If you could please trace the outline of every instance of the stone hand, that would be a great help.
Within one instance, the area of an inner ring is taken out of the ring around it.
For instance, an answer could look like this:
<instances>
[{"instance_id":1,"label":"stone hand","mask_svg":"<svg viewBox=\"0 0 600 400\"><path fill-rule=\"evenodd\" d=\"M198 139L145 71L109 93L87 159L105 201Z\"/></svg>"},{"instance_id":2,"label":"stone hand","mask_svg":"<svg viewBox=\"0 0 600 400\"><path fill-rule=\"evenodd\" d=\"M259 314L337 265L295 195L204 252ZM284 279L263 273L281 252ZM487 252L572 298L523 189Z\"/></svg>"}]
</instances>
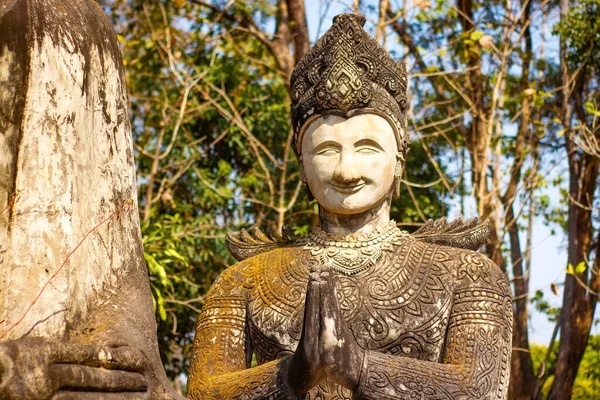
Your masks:
<instances>
[{"instance_id":1,"label":"stone hand","mask_svg":"<svg viewBox=\"0 0 600 400\"><path fill-rule=\"evenodd\" d=\"M321 280L319 271L313 270L309 276L305 301L304 320L300 341L292 357L288 366L288 384L293 389L296 394L301 395L305 393L318 383L324 377L324 370L319 358L319 342L318 344L319 335L321 292L321 286L325 282Z\"/></svg>"},{"instance_id":2,"label":"stone hand","mask_svg":"<svg viewBox=\"0 0 600 400\"><path fill-rule=\"evenodd\" d=\"M0 343L0 400L25 399L74 399L99 398L99 392L104 392L102 399L145 399L150 397L147 380L144 374L146 367L145 355L129 346L117 347L63 343L42 338L26 338Z\"/></svg>"},{"instance_id":3,"label":"stone hand","mask_svg":"<svg viewBox=\"0 0 600 400\"><path fill-rule=\"evenodd\" d=\"M322 285L320 289L321 296L319 334L319 359L323 363L327 377L336 383L352 390L358 387L364 355L364 350L359 346L342 315L336 295L333 279L333 271L328 267L321 272Z\"/></svg>"}]
</instances>

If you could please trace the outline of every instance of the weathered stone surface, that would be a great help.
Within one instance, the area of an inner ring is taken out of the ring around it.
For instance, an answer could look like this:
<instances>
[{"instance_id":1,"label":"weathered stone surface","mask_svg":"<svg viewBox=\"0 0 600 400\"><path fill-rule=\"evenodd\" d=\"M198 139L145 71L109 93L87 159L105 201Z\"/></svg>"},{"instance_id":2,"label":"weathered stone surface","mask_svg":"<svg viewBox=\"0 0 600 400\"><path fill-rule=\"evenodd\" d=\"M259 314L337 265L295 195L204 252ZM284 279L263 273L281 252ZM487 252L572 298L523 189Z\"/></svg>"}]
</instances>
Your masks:
<instances>
[{"instance_id":1,"label":"weathered stone surface","mask_svg":"<svg viewBox=\"0 0 600 400\"><path fill-rule=\"evenodd\" d=\"M107 33L113 30L97 5L76 0L58 1L21 1L4 2L1 7L0 98L2 113L0 117L0 204L3 208L18 191L19 200L0 215L0 235L2 278L0 285L0 320L6 319L2 328L8 327L20 317L46 281L60 266L67 255L92 228L120 207L123 201L135 196L135 176L124 77L118 45ZM143 261L137 213L133 210L111 223L111 230L104 226L85 240L19 326L9 332L7 340L29 334L59 337L66 332L68 324L85 319L98 293L115 287L120 276L134 264Z\"/></svg>"},{"instance_id":2,"label":"weathered stone surface","mask_svg":"<svg viewBox=\"0 0 600 400\"><path fill-rule=\"evenodd\" d=\"M57 349L52 340L67 340L71 343L111 346L118 344L141 350L151 369L145 369L154 398L169 397L171 393L158 355L155 322L148 278L143 255L136 199L136 180L124 72L116 35L101 8L92 0L0 0L0 271L0 336L8 340L41 336L50 339L39 348L68 354L69 347ZM0 373L2 369L2 356L10 358L12 346L0 348ZM80 351L69 362L86 363L86 353ZM45 283L59 270L57 276L44 288ZM30 310L25 313L40 292L40 297Z\"/></svg>"}]
</instances>

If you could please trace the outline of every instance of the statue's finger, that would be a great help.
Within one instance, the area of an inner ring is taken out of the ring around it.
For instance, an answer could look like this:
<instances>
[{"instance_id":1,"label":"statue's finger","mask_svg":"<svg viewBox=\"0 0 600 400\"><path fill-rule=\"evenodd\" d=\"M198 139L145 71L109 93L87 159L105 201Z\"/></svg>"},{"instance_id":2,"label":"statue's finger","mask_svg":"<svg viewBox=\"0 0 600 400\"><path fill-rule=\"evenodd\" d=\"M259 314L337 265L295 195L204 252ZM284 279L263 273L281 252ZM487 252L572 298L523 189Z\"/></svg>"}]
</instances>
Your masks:
<instances>
[{"instance_id":1,"label":"statue's finger","mask_svg":"<svg viewBox=\"0 0 600 400\"><path fill-rule=\"evenodd\" d=\"M54 381L60 390L94 391L94 390L110 392L145 392L148 386L146 378L141 374L133 372L92 367L84 365L70 364L54 364L49 367L49 373L50 379Z\"/></svg>"},{"instance_id":2,"label":"statue's finger","mask_svg":"<svg viewBox=\"0 0 600 400\"><path fill-rule=\"evenodd\" d=\"M329 275L333 274L333 266L330 260L329 262L321 266L320 271L319 271L322 275L326 275L329 274Z\"/></svg>"},{"instance_id":3,"label":"statue's finger","mask_svg":"<svg viewBox=\"0 0 600 400\"><path fill-rule=\"evenodd\" d=\"M52 398L52 400L149 400L151 397L150 393L131 393L129 392L113 393L85 392L73 391L58 391Z\"/></svg>"},{"instance_id":4,"label":"statue's finger","mask_svg":"<svg viewBox=\"0 0 600 400\"><path fill-rule=\"evenodd\" d=\"M335 307L333 308L339 308L336 295L335 297L334 270L329 264L327 267L321 270L320 277L323 283L321 287L321 292L322 296L326 296L323 300L332 303Z\"/></svg>"},{"instance_id":5,"label":"statue's finger","mask_svg":"<svg viewBox=\"0 0 600 400\"><path fill-rule=\"evenodd\" d=\"M318 263L314 262L313 262L308 265L308 269L310 274L315 273L317 273L317 275L320 271L320 266Z\"/></svg>"},{"instance_id":6,"label":"statue's finger","mask_svg":"<svg viewBox=\"0 0 600 400\"><path fill-rule=\"evenodd\" d=\"M320 336L324 343L336 343L343 338L343 327L345 323L335 293L333 278L331 271L324 275L322 273L323 282L321 289L321 301L320 316L321 320L320 325Z\"/></svg>"},{"instance_id":7,"label":"statue's finger","mask_svg":"<svg viewBox=\"0 0 600 400\"><path fill-rule=\"evenodd\" d=\"M317 338L317 334L319 330L320 310L320 301L321 283L318 277L318 273L317 275L316 280L310 281L307 290L305 301L303 336L313 335L316 342Z\"/></svg>"},{"instance_id":8,"label":"statue's finger","mask_svg":"<svg viewBox=\"0 0 600 400\"><path fill-rule=\"evenodd\" d=\"M315 282L319 282L320 280L320 273L318 272L311 272L309 275L308 283L310 287L310 285Z\"/></svg>"},{"instance_id":9,"label":"statue's finger","mask_svg":"<svg viewBox=\"0 0 600 400\"><path fill-rule=\"evenodd\" d=\"M146 360L142 352L130 346L112 347L106 346L71 344L58 345L60 346L55 352L54 363L73 364L81 364L93 367L100 367L110 369L115 369L140 372L144 370L146 364Z\"/></svg>"}]
</instances>

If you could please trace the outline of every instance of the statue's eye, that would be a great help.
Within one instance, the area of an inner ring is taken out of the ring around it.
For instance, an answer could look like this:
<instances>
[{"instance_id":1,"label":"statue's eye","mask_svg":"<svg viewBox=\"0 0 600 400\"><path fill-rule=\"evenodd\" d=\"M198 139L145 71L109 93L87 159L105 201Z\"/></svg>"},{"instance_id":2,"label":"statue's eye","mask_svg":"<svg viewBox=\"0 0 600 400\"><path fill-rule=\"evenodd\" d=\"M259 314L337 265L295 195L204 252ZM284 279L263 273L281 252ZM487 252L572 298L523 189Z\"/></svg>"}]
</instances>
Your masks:
<instances>
[{"instance_id":1,"label":"statue's eye","mask_svg":"<svg viewBox=\"0 0 600 400\"><path fill-rule=\"evenodd\" d=\"M339 150L334 148L326 148L317 152L317 155L323 155L327 156L334 155L339 153Z\"/></svg>"},{"instance_id":2,"label":"statue's eye","mask_svg":"<svg viewBox=\"0 0 600 400\"><path fill-rule=\"evenodd\" d=\"M368 154L375 154L380 152L380 150L376 148L368 146L364 146L357 148L356 152L367 155Z\"/></svg>"}]
</instances>

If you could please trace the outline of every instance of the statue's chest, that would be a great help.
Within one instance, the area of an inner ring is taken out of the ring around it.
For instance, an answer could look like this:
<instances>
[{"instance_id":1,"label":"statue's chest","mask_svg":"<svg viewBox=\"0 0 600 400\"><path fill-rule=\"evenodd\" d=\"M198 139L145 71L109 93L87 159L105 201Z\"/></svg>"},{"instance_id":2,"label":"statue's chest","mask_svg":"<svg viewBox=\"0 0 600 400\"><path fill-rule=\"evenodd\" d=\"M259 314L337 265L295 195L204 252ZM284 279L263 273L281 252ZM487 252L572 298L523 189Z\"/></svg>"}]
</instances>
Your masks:
<instances>
[{"instance_id":1,"label":"statue's chest","mask_svg":"<svg viewBox=\"0 0 600 400\"><path fill-rule=\"evenodd\" d=\"M452 299L452 280L448 265L450 259L446 254L438 252L439 247L425 245L419 242L411 242L386 254L372 269L352 276L335 275L335 293L343 315L361 348L433 361L438 361L443 348ZM302 330L308 271L307 264L315 261L303 254L295 260L274 260L267 268L258 268L254 278L253 287L249 292L248 311L249 333L258 362L262 363L293 352L300 338Z\"/></svg>"}]
</instances>

